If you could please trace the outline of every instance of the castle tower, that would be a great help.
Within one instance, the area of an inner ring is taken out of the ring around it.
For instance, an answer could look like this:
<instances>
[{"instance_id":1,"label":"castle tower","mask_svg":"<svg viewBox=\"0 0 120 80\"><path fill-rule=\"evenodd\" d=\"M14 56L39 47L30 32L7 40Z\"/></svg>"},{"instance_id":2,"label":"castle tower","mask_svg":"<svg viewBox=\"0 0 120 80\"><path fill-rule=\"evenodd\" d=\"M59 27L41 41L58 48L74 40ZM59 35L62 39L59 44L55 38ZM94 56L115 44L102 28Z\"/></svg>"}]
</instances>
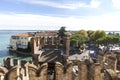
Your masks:
<instances>
[{"instance_id":1,"label":"castle tower","mask_svg":"<svg viewBox=\"0 0 120 80\"><path fill-rule=\"evenodd\" d=\"M31 39L31 44L32 50L32 54L37 54L38 51L40 47L40 38L39 37L35 37Z\"/></svg>"},{"instance_id":2,"label":"castle tower","mask_svg":"<svg viewBox=\"0 0 120 80\"><path fill-rule=\"evenodd\" d=\"M65 35L66 35L65 40L66 51L66 55L69 56L70 46L70 38L69 38L71 34L68 32L66 32Z\"/></svg>"},{"instance_id":3,"label":"castle tower","mask_svg":"<svg viewBox=\"0 0 120 80\"><path fill-rule=\"evenodd\" d=\"M70 44L70 40L67 36L66 41L66 55L69 56Z\"/></svg>"},{"instance_id":4,"label":"castle tower","mask_svg":"<svg viewBox=\"0 0 120 80\"><path fill-rule=\"evenodd\" d=\"M31 44L32 54L36 53L35 52L35 46L36 48L35 42L35 38L32 38L31 40Z\"/></svg>"}]
</instances>

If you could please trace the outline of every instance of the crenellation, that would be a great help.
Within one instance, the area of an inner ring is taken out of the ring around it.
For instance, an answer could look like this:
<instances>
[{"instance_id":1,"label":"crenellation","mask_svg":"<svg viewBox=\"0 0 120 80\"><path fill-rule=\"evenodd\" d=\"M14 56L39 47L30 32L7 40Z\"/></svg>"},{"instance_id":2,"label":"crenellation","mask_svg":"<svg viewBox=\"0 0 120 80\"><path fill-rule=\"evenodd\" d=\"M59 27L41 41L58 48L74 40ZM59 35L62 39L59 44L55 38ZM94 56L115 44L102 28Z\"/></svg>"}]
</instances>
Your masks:
<instances>
[{"instance_id":1,"label":"crenellation","mask_svg":"<svg viewBox=\"0 0 120 80\"><path fill-rule=\"evenodd\" d=\"M102 80L101 67L99 63L95 63L93 68L94 70L94 80Z\"/></svg>"},{"instance_id":2,"label":"crenellation","mask_svg":"<svg viewBox=\"0 0 120 80\"><path fill-rule=\"evenodd\" d=\"M14 66L19 65L19 60L17 59L13 59L13 62Z\"/></svg>"},{"instance_id":3,"label":"crenellation","mask_svg":"<svg viewBox=\"0 0 120 80\"><path fill-rule=\"evenodd\" d=\"M21 60L21 65L22 67L28 62L26 60Z\"/></svg>"},{"instance_id":4,"label":"crenellation","mask_svg":"<svg viewBox=\"0 0 120 80\"><path fill-rule=\"evenodd\" d=\"M87 58L85 58L89 56L89 54L85 55L84 54L88 52L85 49L82 54L81 51L78 49L71 49L70 44L70 33L66 32L64 37L60 37L57 32L37 32L31 37L30 44L31 48L31 52L32 60L27 62L26 60L22 60L9 58L9 57L4 59L4 67L8 69L8 72L4 73L0 70L0 78L3 79L3 78L6 80L117 80L118 78L119 72L116 71L120 69L118 66L120 62L120 57L119 53L113 52L102 52L98 53L98 58L90 58L92 57ZM76 54L74 57L69 58L69 56L73 55L73 53ZM13 75L17 75L18 76L13 76ZM79 56L82 55L84 56Z\"/></svg>"},{"instance_id":5,"label":"crenellation","mask_svg":"<svg viewBox=\"0 0 120 80\"><path fill-rule=\"evenodd\" d=\"M68 62L65 68L65 72L66 70L65 75L65 76L64 80L72 80L73 78L73 66L72 62Z\"/></svg>"},{"instance_id":6,"label":"crenellation","mask_svg":"<svg viewBox=\"0 0 120 80\"><path fill-rule=\"evenodd\" d=\"M103 80L103 78L110 78L107 80L111 79L109 80L117 80L117 74L116 77L111 75L113 74L112 73L118 74L113 70L115 69L111 68L104 67L104 70L100 63L96 63L91 60L79 61L80 60L74 61L76 60L72 61L67 60L66 63L66 64L60 62L56 62L38 63L37 67L34 63L30 63L23 60L22 62L21 60L21 65L23 66L17 65L16 66L11 68L8 72L7 71L5 75L1 74L1 78L5 77L6 80L40 80L38 79L42 80L46 80L50 79L55 80ZM114 60L116 59L114 59L109 56L108 59ZM15 77L11 76L13 75L18 75ZM77 65L78 67L78 71L76 71L77 69ZM109 77L114 77L114 79L113 79ZM74 67L74 71L73 69Z\"/></svg>"},{"instance_id":7,"label":"crenellation","mask_svg":"<svg viewBox=\"0 0 120 80\"><path fill-rule=\"evenodd\" d=\"M63 79L64 75L64 67L60 62L56 62L55 65L55 73L56 73L55 77L56 79L54 80L63 80L64 78Z\"/></svg>"},{"instance_id":8,"label":"crenellation","mask_svg":"<svg viewBox=\"0 0 120 80\"><path fill-rule=\"evenodd\" d=\"M78 67L78 76L80 80L87 80L87 66L85 62L79 62Z\"/></svg>"},{"instance_id":9,"label":"crenellation","mask_svg":"<svg viewBox=\"0 0 120 80\"><path fill-rule=\"evenodd\" d=\"M9 69L12 67L11 62L12 61L11 58L7 57L9 58L5 58L4 61L4 66Z\"/></svg>"}]
</instances>

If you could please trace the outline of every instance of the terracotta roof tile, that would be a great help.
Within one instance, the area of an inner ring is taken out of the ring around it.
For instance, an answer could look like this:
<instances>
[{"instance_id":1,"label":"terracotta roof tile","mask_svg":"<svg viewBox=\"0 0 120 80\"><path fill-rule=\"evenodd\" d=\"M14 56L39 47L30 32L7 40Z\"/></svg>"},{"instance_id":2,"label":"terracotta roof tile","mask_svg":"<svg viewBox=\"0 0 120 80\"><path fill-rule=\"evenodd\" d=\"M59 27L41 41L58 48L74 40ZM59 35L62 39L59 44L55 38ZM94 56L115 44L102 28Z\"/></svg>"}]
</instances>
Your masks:
<instances>
[{"instance_id":1,"label":"terracotta roof tile","mask_svg":"<svg viewBox=\"0 0 120 80\"><path fill-rule=\"evenodd\" d=\"M22 33L20 34L11 35L14 36L25 37L29 37L33 35L29 33Z\"/></svg>"}]
</instances>

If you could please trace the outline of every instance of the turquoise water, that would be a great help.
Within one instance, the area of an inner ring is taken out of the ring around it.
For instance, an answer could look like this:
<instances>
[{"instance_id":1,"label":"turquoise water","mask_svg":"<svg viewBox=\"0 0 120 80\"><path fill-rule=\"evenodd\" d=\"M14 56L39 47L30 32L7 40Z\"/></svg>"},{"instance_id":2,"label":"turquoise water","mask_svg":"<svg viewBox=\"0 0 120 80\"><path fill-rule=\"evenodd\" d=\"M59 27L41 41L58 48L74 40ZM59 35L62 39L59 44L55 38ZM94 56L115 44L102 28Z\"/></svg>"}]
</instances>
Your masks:
<instances>
[{"instance_id":1,"label":"turquoise water","mask_svg":"<svg viewBox=\"0 0 120 80\"><path fill-rule=\"evenodd\" d=\"M9 52L7 48L9 46L9 42L11 35L21 33L28 32L32 32L34 31L30 31L26 30L28 31L22 30L24 31L20 30L0 30L0 65L4 64L3 63L3 58L8 57L17 58L22 60L23 59L29 60L32 58L30 57L26 57L15 54L9 54Z\"/></svg>"}]
</instances>

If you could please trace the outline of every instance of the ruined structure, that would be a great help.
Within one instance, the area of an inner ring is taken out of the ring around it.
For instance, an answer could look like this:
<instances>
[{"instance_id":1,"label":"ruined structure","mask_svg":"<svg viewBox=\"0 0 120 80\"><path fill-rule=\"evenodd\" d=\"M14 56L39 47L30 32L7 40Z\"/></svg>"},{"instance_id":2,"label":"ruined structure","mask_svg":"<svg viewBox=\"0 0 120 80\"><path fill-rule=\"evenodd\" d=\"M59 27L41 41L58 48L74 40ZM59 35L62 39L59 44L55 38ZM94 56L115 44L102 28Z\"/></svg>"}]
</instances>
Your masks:
<instances>
[{"instance_id":1,"label":"ruined structure","mask_svg":"<svg viewBox=\"0 0 120 80\"><path fill-rule=\"evenodd\" d=\"M118 56L120 56L119 53L99 53L98 60L94 60L90 58L87 59L83 61L78 60L80 59L71 60L68 58L70 50L70 38L69 40L70 33L65 33L65 36L61 38L58 34L57 32L37 32L32 36L31 41L32 53L31 51L32 57L32 61L26 62L28 61L22 60L21 61L17 59L7 58L4 59L4 66L0 67L0 80L120 80L120 76L119 70L120 68L118 67L120 59Z\"/></svg>"},{"instance_id":2,"label":"ruined structure","mask_svg":"<svg viewBox=\"0 0 120 80\"><path fill-rule=\"evenodd\" d=\"M46 59L38 60L38 62L37 64L33 62L20 61L16 59L14 59L8 58L4 59L4 67L0 67L0 80L120 80L119 78L119 74L117 66L118 61L115 55L117 54L115 53L111 53L113 54L100 54L98 58L98 61L95 61L91 59L83 61L75 60L73 60L71 61L66 58L64 57L66 56L61 56L61 59L60 56L61 55L58 55L59 57L61 60L57 59L59 58L57 56L54 60ZM45 56L51 55L50 54L49 52L48 55L43 54L44 58L46 58ZM59 52L58 49L56 52L60 53ZM54 57L53 54L52 57ZM113 65L110 65L111 64Z\"/></svg>"},{"instance_id":3,"label":"ruined structure","mask_svg":"<svg viewBox=\"0 0 120 80\"><path fill-rule=\"evenodd\" d=\"M78 61L77 62L76 66L78 66L78 71L76 72L73 71L75 64L71 61L67 61L66 64L66 65L61 64L63 63L58 62L50 63L52 62L44 63L40 63L36 66L35 64L27 62L23 64L24 63L20 62L22 64L17 63L17 65L15 64L16 63L12 64L17 66L12 66L11 67L8 72L7 69L4 67L2 67L6 69L6 71L3 76L2 74L1 77L2 78L4 78L0 80L103 80L100 78L102 78L100 70L100 65L97 63L93 63L88 61L86 64L86 62L82 62ZM90 73L93 72L93 74ZM12 61L14 61L13 59ZM7 63L7 60L6 61ZM10 63L11 65L11 62Z\"/></svg>"},{"instance_id":4,"label":"ruined structure","mask_svg":"<svg viewBox=\"0 0 120 80\"><path fill-rule=\"evenodd\" d=\"M59 49L64 51L62 52L64 52L68 55L69 55L69 51L70 49L69 50L70 45L70 41L69 36L70 38L70 33L66 32L66 35L62 38L60 38L57 32L37 32L39 33L35 33L34 38L33 36L31 40L32 54L38 54L39 52L39 50L46 49Z\"/></svg>"},{"instance_id":5,"label":"ruined structure","mask_svg":"<svg viewBox=\"0 0 120 80\"><path fill-rule=\"evenodd\" d=\"M119 73L120 75L119 68L119 62L120 64L118 56L119 58L120 54L120 53L116 52L109 52L107 53L99 53L98 60L98 61L101 65L102 70L103 69L105 80L120 80L120 78Z\"/></svg>"}]
</instances>

